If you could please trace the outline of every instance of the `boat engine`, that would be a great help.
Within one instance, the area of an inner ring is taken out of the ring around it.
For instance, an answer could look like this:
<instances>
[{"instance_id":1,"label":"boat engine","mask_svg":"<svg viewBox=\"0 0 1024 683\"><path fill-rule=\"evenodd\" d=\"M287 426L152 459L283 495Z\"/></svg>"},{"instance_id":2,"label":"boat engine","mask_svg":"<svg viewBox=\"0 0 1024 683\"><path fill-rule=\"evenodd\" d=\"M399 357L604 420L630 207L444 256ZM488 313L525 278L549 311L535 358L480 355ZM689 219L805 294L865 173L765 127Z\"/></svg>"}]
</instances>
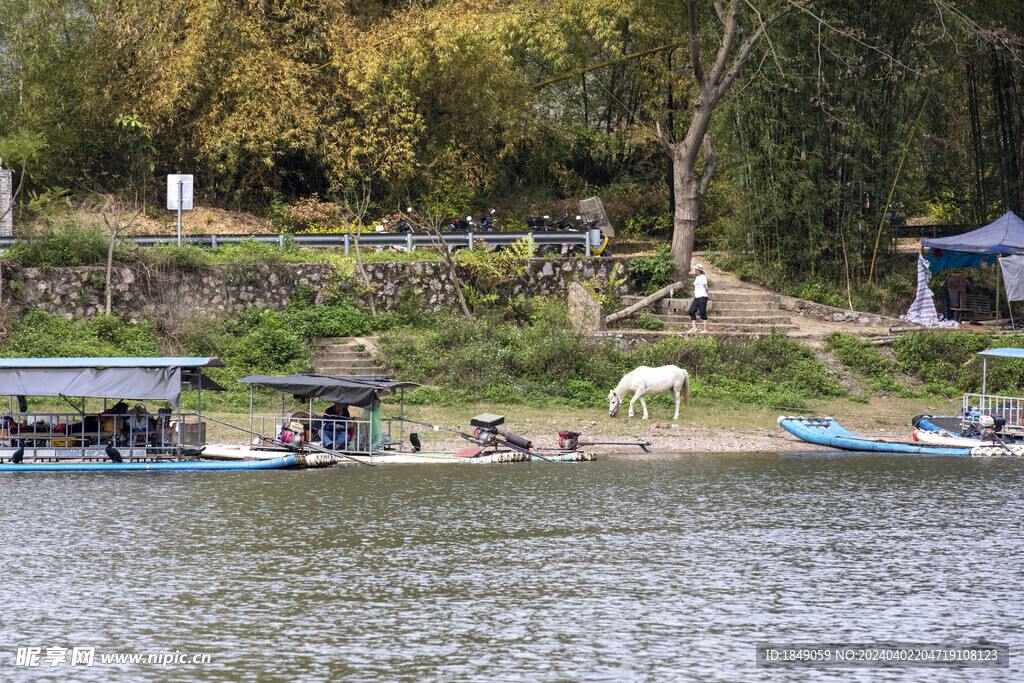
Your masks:
<instances>
[{"instance_id":1,"label":"boat engine","mask_svg":"<svg viewBox=\"0 0 1024 683\"><path fill-rule=\"evenodd\" d=\"M498 427L504 423L504 417L491 414L485 413L470 419L471 426L475 427L473 434L474 439L479 445L487 447L495 444L498 433Z\"/></svg>"},{"instance_id":2,"label":"boat engine","mask_svg":"<svg viewBox=\"0 0 1024 683\"><path fill-rule=\"evenodd\" d=\"M981 440L994 441L997 435L1005 425L1005 418L988 415L983 415L979 417L978 427L979 425L979 436Z\"/></svg>"},{"instance_id":3,"label":"boat engine","mask_svg":"<svg viewBox=\"0 0 1024 683\"><path fill-rule=\"evenodd\" d=\"M582 432L566 430L559 432L559 448L566 450L577 450L579 443L579 438L582 434Z\"/></svg>"},{"instance_id":4,"label":"boat engine","mask_svg":"<svg viewBox=\"0 0 1024 683\"><path fill-rule=\"evenodd\" d=\"M489 446L494 444L497 437L497 430L478 427L474 429L473 435L475 440L482 446Z\"/></svg>"}]
</instances>

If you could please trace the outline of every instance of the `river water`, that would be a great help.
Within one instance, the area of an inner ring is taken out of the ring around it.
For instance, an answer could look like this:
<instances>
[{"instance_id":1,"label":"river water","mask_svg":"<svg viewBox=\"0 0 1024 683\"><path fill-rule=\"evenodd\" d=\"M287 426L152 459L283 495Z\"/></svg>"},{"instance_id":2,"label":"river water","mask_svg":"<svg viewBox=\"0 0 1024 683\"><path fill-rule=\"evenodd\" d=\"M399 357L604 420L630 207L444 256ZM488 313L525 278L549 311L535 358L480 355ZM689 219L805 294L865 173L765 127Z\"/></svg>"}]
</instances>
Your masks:
<instances>
[{"instance_id":1,"label":"river water","mask_svg":"<svg viewBox=\"0 0 1024 683\"><path fill-rule=\"evenodd\" d=\"M1021 680L1024 676L1024 500L1024 460L829 455L713 455L614 457L589 463L474 466L404 466L292 471L0 475L0 680L163 680L172 675L191 680L483 680L646 680ZM1009 669L768 669L755 667L755 641L865 643L884 641L1010 643ZM152 663L102 663L102 655L161 656ZM206 654L209 662L193 663L183 658ZM36 666L29 657L31 647L40 648Z\"/></svg>"}]
</instances>

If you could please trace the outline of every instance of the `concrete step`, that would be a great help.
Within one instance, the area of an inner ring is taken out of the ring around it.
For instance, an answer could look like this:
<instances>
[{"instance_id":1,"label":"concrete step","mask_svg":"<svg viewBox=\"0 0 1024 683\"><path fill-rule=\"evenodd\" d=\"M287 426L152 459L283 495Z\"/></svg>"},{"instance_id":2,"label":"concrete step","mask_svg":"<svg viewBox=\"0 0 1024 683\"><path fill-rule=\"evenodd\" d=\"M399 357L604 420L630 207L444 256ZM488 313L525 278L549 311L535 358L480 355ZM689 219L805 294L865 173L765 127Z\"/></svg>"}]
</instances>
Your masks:
<instances>
[{"instance_id":1,"label":"concrete step","mask_svg":"<svg viewBox=\"0 0 1024 683\"><path fill-rule=\"evenodd\" d=\"M733 302L723 302L712 298L708 303L708 312L713 311L724 314L739 315L747 314L758 315L768 312L778 311L780 307L778 302L767 301L753 304ZM686 306L664 305L653 305L650 310L655 313L674 314L687 314L690 305L688 302Z\"/></svg>"},{"instance_id":2,"label":"concrete step","mask_svg":"<svg viewBox=\"0 0 1024 683\"><path fill-rule=\"evenodd\" d=\"M387 369L382 367L366 368L345 368L317 367L317 373L330 376L341 377L379 377L388 375Z\"/></svg>"},{"instance_id":3,"label":"concrete step","mask_svg":"<svg viewBox=\"0 0 1024 683\"><path fill-rule=\"evenodd\" d=\"M378 368L382 366L371 358L366 358L362 359L341 361L318 359L317 362L318 367L351 368Z\"/></svg>"},{"instance_id":4,"label":"concrete step","mask_svg":"<svg viewBox=\"0 0 1024 683\"><path fill-rule=\"evenodd\" d=\"M710 297L712 301L716 300L725 302L752 303L764 301L778 301L780 296L768 292L740 290L712 290ZM666 297L658 301L664 305L677 306L689 306L692 301L692 297L681 298L677 297ZM624 305L630 305L640 300L642 297L634 295L627 295L622 298Z\"/></svg>"},{"instance_id":5,"label":"concrete step","mask_svg":"<svg viewBox=\"0 0 1024 683\"><path fill-rule=\"evenodd\" d=\"M321 338L314 343L316 371L321 374L335 376L349 376L366 377L383 376L387 374L387 368L374 356L375 348L368 340L359 338Z\"/></svg>"},{"instance_id":6,"label":"concrete step","mask_svg":"<svg viewBox=\"0 0 1024 683\"><path fill-rule=\"evenodd\" d=\"M725 325L768 324L790 324L791 320L790 316L775 316L771 315L751 316L709 316L709 323L713 323ZM655 317L667 324L673 324L680 325L685 324L689 325L691 321L688 315L663 315L655 314Z\"/></svg>"},{"instance_id":7,"label":"concrete step","mask_svg":"<svg viewBox=\"0 0 1024 683\"><path fill-rule=\"evenodd\" d=\"M360 352L356 351L340 351L331 349L317 351L317 357L325 361L336 361L340 362L370 358L373 357L365 351Z\"/></svg>"},{"instance_id":8,"label":"concrete step","mask_svg":"<svg viewBox=\"0 0 1024 683\"><path fill-rule=\"evenodd\" d=\"M708 329L710 334L769 334L773 332L788 334L799 329L796 325L791 323L769 324L765 323L759 324L754 323L746 324L719 324L708 320ZM666 330L682 332L690 328L689 320L685 325L677 324L666 324ZM697 330L703 329L702 323L698 320Z\"/></svg>"}]
</instances>

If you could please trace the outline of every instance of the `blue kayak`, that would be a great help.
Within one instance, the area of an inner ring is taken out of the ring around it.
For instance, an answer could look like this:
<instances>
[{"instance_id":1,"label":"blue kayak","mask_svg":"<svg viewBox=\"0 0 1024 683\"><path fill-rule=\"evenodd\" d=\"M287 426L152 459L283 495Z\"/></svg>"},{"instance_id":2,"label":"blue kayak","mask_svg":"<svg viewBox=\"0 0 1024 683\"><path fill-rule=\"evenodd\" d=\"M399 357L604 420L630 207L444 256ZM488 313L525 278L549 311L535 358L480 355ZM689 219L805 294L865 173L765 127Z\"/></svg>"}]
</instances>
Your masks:
<instances>
[{"instance_id":1,"label":"blue kayak","mask_svg":"<svg viewBox=\"0 0 1024 683\"><path fill-rule=\"evenodd\" d=\"M845 429L834 420L826 417L793 417L779 416L778 423L782 428L801 439L816 445L844 450L878 453L968 457L975 455L999 455L999 453L981 452L983 447L948 447L896 442L862 436ZM985 452L994 449L984 448Z\"/></svg>"}]
</instances>

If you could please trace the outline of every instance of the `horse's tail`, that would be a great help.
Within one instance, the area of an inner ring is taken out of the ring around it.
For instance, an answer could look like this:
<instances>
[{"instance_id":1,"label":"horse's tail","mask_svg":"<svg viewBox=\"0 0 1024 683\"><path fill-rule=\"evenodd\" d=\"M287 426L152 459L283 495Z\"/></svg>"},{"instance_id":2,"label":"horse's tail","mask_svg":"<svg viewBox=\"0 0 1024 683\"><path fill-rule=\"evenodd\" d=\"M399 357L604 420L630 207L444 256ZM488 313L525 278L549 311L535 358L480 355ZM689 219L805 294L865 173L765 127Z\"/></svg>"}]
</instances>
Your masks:
<instances>
[{"instance_id":1,"label":"horse's tail","mask_svg":"<svg viewBox=\"0 0 1024 683\"><path fill-rule=\"evenodd\" d=\"M687 371L683 370L683 388L684 400L687 410L690 406L689 376Z\"/></svg>"}]
</instances>

